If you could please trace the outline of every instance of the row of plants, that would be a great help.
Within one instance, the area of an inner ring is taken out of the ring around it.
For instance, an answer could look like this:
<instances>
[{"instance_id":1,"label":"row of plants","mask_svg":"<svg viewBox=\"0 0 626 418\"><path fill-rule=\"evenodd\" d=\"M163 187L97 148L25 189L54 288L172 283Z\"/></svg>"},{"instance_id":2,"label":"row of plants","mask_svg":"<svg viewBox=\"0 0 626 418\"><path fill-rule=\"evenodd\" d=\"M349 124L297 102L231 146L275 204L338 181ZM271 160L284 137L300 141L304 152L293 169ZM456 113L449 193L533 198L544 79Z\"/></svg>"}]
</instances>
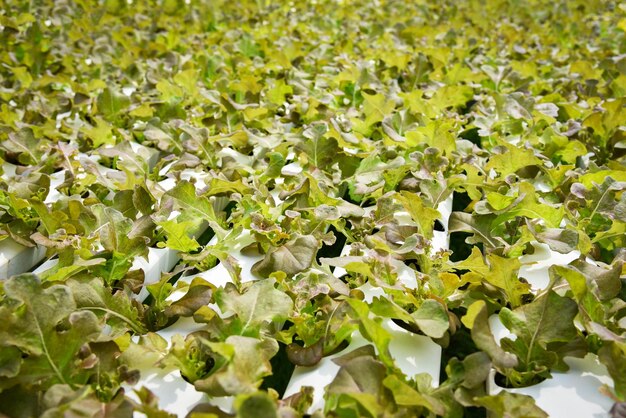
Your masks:
<instances>
[{"instance_id":1,"label":"row of plants","mask_svg":"<svg viewBox=\"0 0 626 418\"><path fill-rule=\"evenodd\" d=\"M626 7L611 1L370 2L323 0L304 2L166 0L158 1L68 1L8 1L0 13L0 239L17 243L25 250L44 247L46 263L0 281L0 414L13 417L82 415L128 417L137 412L152 417L169 416L152 392L138 384L141 369L156 367L174 371L208 397L189 416L448 416L547 417L530 397L507 391L492 394L485 386L493 369L503 387L526 387L567 369L564 358L596 354L614 381L604 392L615 401L614 415L620 417L626 400L626 291L623 285L626 229ZM439 382L426 373L407 376L390 352L389 322L427 338L443 349ZM295 367L313 367L332 355L340 370L325 389L323 409L311 410L313 391L305 386L289 397L283 396ZM550 284L537 290L520 273L520 257L533 253L538 241L557 253L581 255L572 263L550 267ZM182 318L193 318L200 330L166 340L159 335ZM148 274L145 261L167 253L178 264ZM497 342L487 320L494 313L514 336ZM257 257L258 262L243 271L238 254ZM450 235L450 248L432 244L441 231ZM231 410L220 409L213 400L234 396ZM454 208L449 220L437 209L452 199ZM355 337L368 343L353 351L343 351Z\"/></svg>"}]
</instances>

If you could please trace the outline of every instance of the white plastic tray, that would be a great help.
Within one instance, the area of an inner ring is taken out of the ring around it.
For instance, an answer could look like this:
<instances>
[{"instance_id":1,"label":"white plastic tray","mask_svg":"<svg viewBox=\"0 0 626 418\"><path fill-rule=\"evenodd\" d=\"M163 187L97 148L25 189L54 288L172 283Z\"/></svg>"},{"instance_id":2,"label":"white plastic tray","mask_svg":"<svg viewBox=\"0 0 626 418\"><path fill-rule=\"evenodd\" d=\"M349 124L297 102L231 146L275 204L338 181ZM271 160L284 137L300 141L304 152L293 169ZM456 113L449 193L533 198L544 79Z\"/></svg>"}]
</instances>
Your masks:
<instances>
[{"instance_id":1,"label":"white plastic tray","mask_svg":"<svg viewBox=\"0 0 626 418\"><path fill-rule=\"evenodd\" d=\"M14 275L29 271L44 258L46 250L43 246L28 247L21 245L9 237L0 242L0 281ZM64 182L65 176L65 171L59 171L50 175L50 189L44 203L49 204L54 202L62 196L56 188ZM146 161L150 170L154 167L158 161L159 155L158 151L130 141L130 145L134 152L139 152L146 156ZM16 166L5 162L3 165L4 177L9 178L15 176L16 170ZM101 166L103 173L115 171ZM80 154L78 158L83 158L90 159L91 157L85 154ZM94 164L97 164L97 158L94 158Z\"/></svg>"},{"instance_id":2,"label":"white plastic tray","mask_svg":"<svg viewBox=\"0 0 626 418\"><path fill-rule=\"evenodd\" d=\"M173 414L183 417L198 403L209 402L208 396L201 392L196 391L195 387L183 379L178 370L165 370L153 367L140 370L141 376L138 382L132 387L126 386L129 396L133 397L132 388L138 389L144 386L153 392L159 399L159 406L164 410ZM250 234L246 230L239 238L235 251L230 255L237 259L242 269L241 282L247 282L255 279L249 269L263 256L251 256L243 254L239 251L251 241ZM221 263L211 269L194 275L180 277L179 281L191 283L194 278L201 277L219 288L232 281L230 275ZM170 343L174 335L179 334L183 336L195 331L203 329L205 325L196 323L192 318L183 317L167 328L160 330L158 334ZM210 402L226 411L230 411L232 407L233 397L228 397L211 399ZM174 301L184 296L184 292L178 290L170 296L169 300ZM148 269L156 269L156 261L149 264ZM210 246L216 243L217 238L215 237L209 242ZM219 313L219 308L213 304L212 308Z\"/></svg>"},{"instance_id":3,"label":"white plastic tray","mask_svg":"<svg viewBox=\"0 0 626 418\"><path fill-rule=\"evenodd\" d=\"M436 385L439 381L442 348L428 337L412 333L398 326L390 320L385 320L382 325L392 336L389 350L397 365L406 375L411 377L419 373L427 373L431 375ZM284 397L298 393L303 386L313 386L313 403L309 412L324 408L323 398L325 387L332 382L340 368L332 360L368 343L358 331L354 331L350 345L340 352L324 358L316 365L312 367L297 366L285 392ZM436 231L432 243L433 252L443 249L447 249L449 245L449 237L447 231L448 220L452 210L452 196L440 204L438 208L445 231ZM398 261L397 266L399 270L398 278L406 287L415 288L417 283L414 271ZM373 287L367 283L360 287L365 296L365 301L370 302L375 296L384 297L385 293L382 289ZM395 215L401 224L412 224L410 217L404 211ZM343 268L336 268L334 272L335 276L339 277L346 273ZM341 255L349 254L350 246L345 246Z\"/></svg>"},{"instance_id":4,"label":"white plastic tray","mask_svg":"<svg viewBox=\"0 0 626 418\"><path fill-rule=\"evenodd\" d=\"M545 411L552 418L576 418L607 417L614 401L600 392L600 387L604 384L612 387L613 383L605 366L600 363L596 355L590 353L584 358L565 357L565 361L571 368L566 372L553 372L552 377L536 385L522 388L502 388L495 383L495 371L491 373L488 382L488 393L496 394L503 390L513 393L528 395L535 399L537 405ZM522 264L519 275L527 279L534 292L545 288L550 282L548 270L551 265L566 265L580 256L578 251L562 254L550 250L547 245L534 242L535 254L519 257ZM493 334L498 344L503 337L516 338L502 324L497 315L493 315L488 319Z\"/></svg>"}]
</instances>

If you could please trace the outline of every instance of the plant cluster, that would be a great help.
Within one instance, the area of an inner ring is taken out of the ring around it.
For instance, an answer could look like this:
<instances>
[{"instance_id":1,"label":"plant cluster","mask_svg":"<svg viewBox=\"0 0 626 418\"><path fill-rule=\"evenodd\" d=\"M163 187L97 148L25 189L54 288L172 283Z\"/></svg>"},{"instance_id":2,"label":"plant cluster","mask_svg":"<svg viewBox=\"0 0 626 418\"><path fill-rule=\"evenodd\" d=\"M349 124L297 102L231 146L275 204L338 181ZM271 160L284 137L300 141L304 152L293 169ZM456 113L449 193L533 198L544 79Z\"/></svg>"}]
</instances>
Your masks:
<instances>
[{"instance_id":1,"label":"plant cluster","mask_svg":"<svg viewBox=\"0 0 626 418\"><path fill-rule=\"evenodd\" d=\"M513 388L533 384L567 368L564 357L597 354L615 382L610 396L626 402L626 287L624 283L626 216L626 6L609 0L372 1L330 0L295 1L105 0L7 1L0 12L0 238L28 247L44 247L51 265L40 274L26 273L0 281L0 414L17 417L69 415L127 417L138 411L152 418L169 416L146 388L127 393L146 364L174 370L210 398L235 396L234 413L238 417L317 416L341 417L472 416L545 417L530 398L504 391L490 396L484 385L492 368ZM389 353L390 334L381 324L386 318L443 346L442 382L432 382L428 375L405 376ZM343 349L356 332L371 344L337 359L341 370L326 389L324 410L310 411L311 390L283 399L282 392L294 366L310 366ZM568 265L550 267L550 284L537 292L520 274L520 256L531 253L537 241L560 253L579 252L581 257ZM132 264L157 247L176 251L181 261L152 284ZM451 249L433 249L433 238L441 226L440 204L452 197L455 207L448 224ZM166 341L157 333L182 317L193 317L203 330ZM496 343L487 320L494 313L515 336ZM243 280L237 252L258 255L251 281ZM209 270L221 263L229 277L199 278L184 284L179 277ZM232 416L209 403L196 407L191 417ZM361 286L380 288L384 295L365 302ZM399 272L408 266L414 286L399 279ZM173 292L184 292L184 297L172 302Z\"/></svg>"}]
</instances>

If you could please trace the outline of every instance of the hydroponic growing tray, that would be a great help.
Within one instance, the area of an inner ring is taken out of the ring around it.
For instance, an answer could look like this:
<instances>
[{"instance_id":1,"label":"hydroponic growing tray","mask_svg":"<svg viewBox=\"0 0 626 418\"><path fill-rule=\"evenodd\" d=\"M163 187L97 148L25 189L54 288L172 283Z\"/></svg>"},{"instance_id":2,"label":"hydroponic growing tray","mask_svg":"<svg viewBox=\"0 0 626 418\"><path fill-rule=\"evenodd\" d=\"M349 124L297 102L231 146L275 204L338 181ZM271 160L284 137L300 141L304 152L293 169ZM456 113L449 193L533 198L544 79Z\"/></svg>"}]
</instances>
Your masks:
<instances>
[{"instance_id":1,"label":"hydroponic growing tray","mask_svg":"<svg viewBox=\"0 0 626 418\"><path fill-rule=\"evenodd\" d=\"M167 0L35 1L7 1L0 10L0 416L14 418L76 416L130 418L190 417L468 417L626 417L626 6L613 1L385 1L317 0L306 2Z\"/></svg>"}]
</instances>

